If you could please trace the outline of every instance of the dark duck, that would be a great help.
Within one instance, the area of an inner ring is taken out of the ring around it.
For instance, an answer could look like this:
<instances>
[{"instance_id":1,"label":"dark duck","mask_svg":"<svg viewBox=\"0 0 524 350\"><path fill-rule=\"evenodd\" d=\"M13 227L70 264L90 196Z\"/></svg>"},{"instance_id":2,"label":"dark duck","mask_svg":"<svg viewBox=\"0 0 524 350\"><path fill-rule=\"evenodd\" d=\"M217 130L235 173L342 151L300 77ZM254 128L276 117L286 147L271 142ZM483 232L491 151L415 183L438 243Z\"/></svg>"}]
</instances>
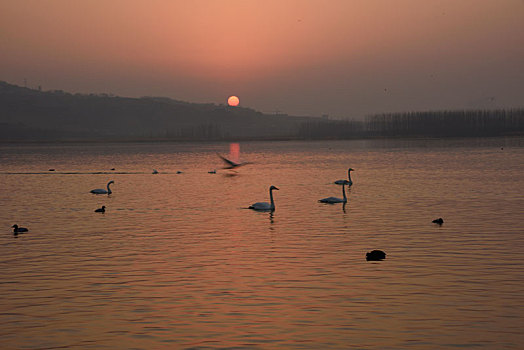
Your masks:
<instances>
[{"instance_id":1,"label":"dark duck","mask_svg":"<svg viewBox=\"0 0 524 350\"><path fill-rule=\"evenodd\" d=\"M439 225L442 225L444 222L445 221L441 218L439 218L434 220L431 222Z\"/></svg>"},{"instance_id":2,"label":"dark duck","mask_svg":"<svg viewBox=\"0 0 524 350\"><path fill-rule=\"evenodd\" d=\"M13 229L13 233L16 235L20 233L24 233L29 231L28 229L24 227L20 227L16 224L15 223L12 227Z\"/></svg>"},{"instance_id":3,"label":"dark duck","mask_svg":"<svg viewBox=\"0 0 524 350\"><path fill-rule=\"evenodd\" d=\"M366 260L369 261L378 261L382 260L386 258L386 254L384 251L378 250L373 250L370 252L366 253Z\"/></svg>"},{"instance_id":4,"label":"dark duck","mask_svg":"<svg viewBox=\"0 0 524 350\"><path fill-rule=\"evenodd\" d=\"M105 213L105 208L107 207L103 206L102 207L95 210L94 212L96 212Z\"/></svg>"}]
</instances>

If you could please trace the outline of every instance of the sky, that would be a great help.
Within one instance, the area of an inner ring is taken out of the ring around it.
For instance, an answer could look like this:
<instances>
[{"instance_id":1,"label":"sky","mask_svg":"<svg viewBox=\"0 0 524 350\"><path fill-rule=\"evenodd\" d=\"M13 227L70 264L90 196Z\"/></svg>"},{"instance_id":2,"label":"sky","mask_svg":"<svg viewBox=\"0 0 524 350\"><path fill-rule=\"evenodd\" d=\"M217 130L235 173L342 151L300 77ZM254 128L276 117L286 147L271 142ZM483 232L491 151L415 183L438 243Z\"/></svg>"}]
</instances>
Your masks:
<instances>
[{"instance_id":1,"label":"sky","mask_svg":"<svg viewBox=\"0 0 524 350\"><path fill-rule=\"evenodd\" d=\"M269 113L315 116L326 114L333 118L358 118L378 113L451 109L524 107L524 0L235 0L0 0L0 80L23 86L83 93L109 93L129 97L162 96L190 102L225 104L229 95L238 95L241 106Z\"/></svg>"}]
</instances>

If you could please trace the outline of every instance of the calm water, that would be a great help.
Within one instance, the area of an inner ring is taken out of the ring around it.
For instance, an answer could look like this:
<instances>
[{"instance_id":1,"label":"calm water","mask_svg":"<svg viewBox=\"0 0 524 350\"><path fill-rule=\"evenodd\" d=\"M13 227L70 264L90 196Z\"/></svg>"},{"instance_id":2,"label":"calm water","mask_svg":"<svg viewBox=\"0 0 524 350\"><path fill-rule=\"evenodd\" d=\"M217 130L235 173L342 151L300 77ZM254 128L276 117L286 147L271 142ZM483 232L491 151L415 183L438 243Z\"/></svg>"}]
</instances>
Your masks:
<instances>
[{"instance_id":1,"label":"calm water","mask_svg":"<svg viewBox=\"0 0 524 350\"><path fill-rule=\"evenodd\" d=\"M342 349L438 349L451 348L520 349L524 347L524 139L487 139L479 140L299 142L241 143L241 159L255 163L241 168L236 177L221 169L214 175L207 172L223 165L214 152L228 154L229 144L130 144L0 145L0 269L0 342L2 349L52 349L56 348L101 349L129 348ZM348 167L355 168L347 206L320 204L317 199L341 195L341 188L331 183L346 176ZM243 209L256 201L268 201L268 186L276 185L274 215ZM388 254L383 262L366 262L365 252L380 248ZM112 196L89 194L90 189L103 188L109 180L115 180ZM29 233L14 238L10 226L17 223L30 229ZM103 204L108 208L104 215L92 211ZM446 221L441 227L430 222L440 216Z\"/></svg>"}]
</instances>

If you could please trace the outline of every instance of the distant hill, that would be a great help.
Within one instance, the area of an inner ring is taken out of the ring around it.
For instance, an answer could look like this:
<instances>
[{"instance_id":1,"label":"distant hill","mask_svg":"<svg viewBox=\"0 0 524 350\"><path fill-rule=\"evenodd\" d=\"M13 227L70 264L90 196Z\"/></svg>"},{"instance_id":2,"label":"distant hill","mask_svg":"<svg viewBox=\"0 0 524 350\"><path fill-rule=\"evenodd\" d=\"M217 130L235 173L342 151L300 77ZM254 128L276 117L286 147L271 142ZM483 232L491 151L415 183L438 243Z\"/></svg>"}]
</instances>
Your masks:
<instances>
[{"instance_id":1,"label":"distant hill","mask_svg":"<svg viewBox=\"0 0 524 350\"><path fill-rule=\"evenodd\" d=\"M209 104L196 104L158 97L127 98L103 94L71 94L60 90L42 91L0 82L0 141L7 142L18 141L113 140L117 141L136 140L255 140L288 139L336 139L390 137L473 137L496 136L524 136L524 109L431 111L385 114L367 116L364 121L336 120L321 118L266 114L248 108Z\"/></svg>"},{"instance_id":2,"label":"distant hill","mask_svg":"<svg viewBox=\"0 0 524 350\"><path fill-rule=\"evenodd\" d=\"M5 141L24 139L31 140L71 140L82 139L119 140L134 139L209 140L293 138L303 123L321 118L283 116L264 114L248 108L209 104L188 103L167 98L153 97L132 98L113 96L105 94L72 94L60 90L44 91L21 87L0 81L0 137Z\"/></svg>"}]
</instances>

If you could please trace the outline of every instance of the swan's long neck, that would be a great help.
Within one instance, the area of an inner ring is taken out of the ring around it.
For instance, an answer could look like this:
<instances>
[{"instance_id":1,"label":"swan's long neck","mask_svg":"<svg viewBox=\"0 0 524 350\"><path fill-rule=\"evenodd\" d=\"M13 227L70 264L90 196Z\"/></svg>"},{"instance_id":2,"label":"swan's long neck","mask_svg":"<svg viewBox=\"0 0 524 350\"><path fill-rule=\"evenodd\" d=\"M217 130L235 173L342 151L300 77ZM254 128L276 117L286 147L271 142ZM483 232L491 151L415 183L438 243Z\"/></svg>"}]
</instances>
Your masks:
<instances>
[{"instance_id":1,"label":"swan's long neck","mask_svg":"<svg viewBox=\"0 0 524 350\"><path fill-rule=\"evenodd\" d=\"M342 185L342 190L344 202L347 202L347 199L345 191L345 184Z\"/></svg>"},{"instance_id":2,"label":"swan's long neck","mask_svg":"<svg viewBox=\"0 0 524 350\"><path fill-rule=\"evenodd\" d=\"M269 193L270 195L270 206L273 210L275 208L273 196L272 191L273 193L273 189L270 189Z\"/></svg>"},{"instance_id":3,"label":"swan's long neck","mask_svg":"<svg viewBox=\"0 0 524 350\"><path fill-rule=\"evenodd\" d=\"M348 170L348 179L350 183L352 182L350 174L351 172L352 171Z\"/></svg>"},{"instance_id":4,"label":"swan's long neck","mask_svg":"<svg viewBox=\"0 0 524 350\"><path fill-rule=\"evenodd\" d=\"M108 194L111 194L112 192L110 188L110 185L113 183L109 182L107 185L107 190Z\"/></svg>"}]
</instances>

